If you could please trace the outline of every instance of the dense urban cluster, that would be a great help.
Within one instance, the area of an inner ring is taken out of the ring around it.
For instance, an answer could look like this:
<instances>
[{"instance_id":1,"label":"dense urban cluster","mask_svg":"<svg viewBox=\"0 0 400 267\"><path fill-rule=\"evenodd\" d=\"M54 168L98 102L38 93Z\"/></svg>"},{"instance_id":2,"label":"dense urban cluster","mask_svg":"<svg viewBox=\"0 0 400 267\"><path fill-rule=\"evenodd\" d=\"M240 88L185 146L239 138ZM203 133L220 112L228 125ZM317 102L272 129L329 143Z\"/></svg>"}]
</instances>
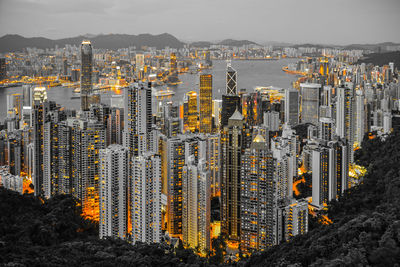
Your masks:
<instances>
[{"instance_id":1,"label":"dense urban cluster","mask_svg":"<svg viewBox=\"0 0 400 267\"><path fill-rule=\"evenodd\" d=\"M22 193L33 190L36 197L49 199L58 195L71 194L81 203L83 217L99 222L99 238L114 237L132 242L182 244L203 256L212 255L214 240L220 237L227 245L226 259L237 260L240 253L250 254L291 240L296 236L306 234L309 229L309 214L315 216L351 188L360 184L367 169L356 164L354 155L366 137L384 139L392 132L392 119L400 111L398 72L393 62L386 65L354 64L362 55L362 51L309 48L287 48L278 53L272 49L249 48L245 51L218 47L207 49L152 49L132 54L130 48L118 51L94 51L90 41L84 40L79 50L71 46L53 51L52 55L43 55L36 49L29 49L17 62L15 53L0 61L0 71L10 64L9 76L57 76L54 80L24 77L23 94L12 94L7 97L7 115L0 133L0 186ZM252 90L239 89L237 83L239 77L231 60L227 61L225 89L221 99L213 99L213 75L209 72L213 59L267 58L265 57L307 56L282 70L300 75L292 88L259 87ZM181 102L164 101L162 91L154 92L154 84L179 84L179 74L188 71L199 72L199 93L188 90ZM81 110L69 110L48 99L45 85L51 86L51 82L71 85L80 94ZM100 101L104 87L123 93L112 98L110 106ZM305 183L311 178L311 195L299 195L298 184ZM306 133L299 134L298 125L306 125ZM219 203L219 210L213 210L212 201ZM327 216L320 223L332 223ZM201 62L193 61L201 56Z\"/></svg>"}]
</instances>

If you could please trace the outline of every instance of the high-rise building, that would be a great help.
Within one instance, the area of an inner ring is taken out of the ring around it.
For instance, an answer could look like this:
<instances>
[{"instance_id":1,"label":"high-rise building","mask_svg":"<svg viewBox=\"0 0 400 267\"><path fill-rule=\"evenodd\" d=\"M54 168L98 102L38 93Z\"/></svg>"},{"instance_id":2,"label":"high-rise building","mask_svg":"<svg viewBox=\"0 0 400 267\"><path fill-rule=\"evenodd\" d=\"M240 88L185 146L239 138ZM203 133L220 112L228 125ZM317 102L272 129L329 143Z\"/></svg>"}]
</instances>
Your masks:
<instances>
[{"instance_id":1,"label":"high-rise building","mask_svg":"<svg viewBox=\"0 0 400 267\"><path fill-rule=\"evenodd\" d=\"M228 121L228 125L224 127L221 137L221 202L221 231L228 236L229 239L239 241L240 239L240 229L241 199L240 195L241 185L241 163L243 151L251 141L250 131L244 121L244 118L237 109Z\"/></svg>"},{"instance_id":2,"label":"high-rise building","mask_svg":"<svg viewBox=\"0 0 400 267\"><path fill-rule=\"evenodd\" d=\"M229 95L237 95L237 74L236 70L231 67L231 63L230 62L227 64L226 77L226 94Z\"/></svg>"},{"instance_id":3,"label":"high-rise building","mask_svg":"<svg viewBox=\"0 0 400 267\"><path fill-rule=\"evenodd\" d=\"M46 100L43 102L41 101L47 98L40 94L35 94L34 99L33 106L31 112L31 118L32 136L34 147L34 151L33 159L34 163L33 168L33 175L32 180L35 187L35 196L44 196L44 165L43 161L44 151L44 123L46 119L48 112L55 110L57 108L55 102L49 102Z\"/></svg>"},{"instance_id":4,"label":"high-rise building","mask_svg":"<svg viewBox=\"0 0 400 267\"><path fill-rule=\"evenodd\" d=\"M203 253L210 249L210 187L210 183L209 174L207 170L207 165L205 159L200 159L196 165L195 155L190 155L188 159L187 165L184 166L183 171L183 184L182 188L183 194L182 230L182 236L184 244L189 247L194 248L199 247L199 250Z\"/></svg>"},{"instance_id":5,"label":"high-rise building","mask_svg":"<svg viewBox=\"0 0 400 267\"><path fill-rule=\"evenodd\" d=\"M355 112L355 137L354 141L356 142L358 146L360 146L363 140L365 133L365 119L366 115L365 104L365 100L364 95L362 90L358 90L356 91L355 102L356 109Z\"/></svg>"},{"instance_id":6,"label":"high-rise building","mask_svg":"<svg viewBox=\"0 0 400 267\"><path fill-rule=\"evenodd\" d=\"M129 150L121 145L111 145L105 149L100 149L100 157L99 157L101 169L100 176L100 184L99 189L100 193L99 214L99 238L108 237L126 239L128 235L128 213L129 205L128 201L129 173Z\"/></svg>"},{"instance_id":7,"label":"high-rise building","mask_svg":"<svg viewBox=\"0 0 400 267\"><path fill-rule=\"evenodd\" d=\"M318 126L319 112L320 92L321 84L305 83L300 83L301 93L301 123L311 123Z\"/></svg>"},{"instance_id":8,"label":"high-rise building","mask_svg":"<svg viewBox=\"0 0 400 267\"><path fill-rule=\"evenodd\" d=\"M148 147L152 123L151 94L151 87L143 83L135 83L124 89L124 146L129 148L133 156L137 156L148 151Z\"/></svg>"},{"instance_id":9,"label":"high-rise building","mask_svg":"<svg viewBox=\"0 0 400 267\"><path fill-rule=\"evenodd\" d=\"M289 90L285 90L285 123L290 124L288 125L294 126L298 124L299 122L299 93L297 90L293 89L287 89Z\"/></svg>"},{"instance_id":10,"label":"high-rise building","mask_svg":"<svg viewBox=\"0 0 400 267\"><path fill-rule=\"evenodd\" d=\"M198 128L197 124L198 120L197 97L197 93L194 91L189 91L191 92L186 93L187 101L187 107L185 111L184 112L184 118L187 118L185 122L184 121L185 127L186 129L191 132L195 132Z\"/></svg>"},{"instance_id":11,"label":"high-rise building","mask_svg":"<svg viewBox=\"0 0 400 267\"><path fill-rule=\"evenodd\" d=\"M85 111L88 110L91 103L92 89L92 73L93 69L92 46L90 41L84 40L81 45L81 93L80 91L81 97L81 110Z\"/></svg>"},{"instance_id":12,"label":"high-rise building","mask_svg":"<svg viewBox=\"0 0 400 267\"><path fill-rule=\"evenodd\" d=\"M242 249L247 250L263 250L270 246L277 244L276 237L276 228L277 220L276 216L277 202L276 192L275 169L275 161L271 152L268 148L264 139L261 135L257 135L251 144L250 148L246 149L242 160L240 200L241 204L240 217L241 222L240 229L240 240Z\"/></svg>"},{"instance_id":13,"label":"high-rise building","mask_svg":"<svg viewBox=\"0 0 400 267\"><path fill-rule=\"evenodd\" d=\"M0 81L6 78L6 74L7 70L6 65L6 59L4 58L0 58Z\"/></svg>"},{"instance_id":14,"label":"high-rise building","mask_svg":"<svg viewBox=\"0 0 400 267\"><path fill-rule=\"evenodd\" d=\"M100 159L99 161L100 149L105 149L105 142L106 138L105 133L104 124L93 120L68 118L67 121L69 127L71 127L71 154L72 168L71 173L72 195L82 200L82 209L84 215L94 220L99 220L99 193L100 167Z\"/></svg>"},{"instance_id":15,"label":"high-rise building","mask_svg":"<svg viewBox=\"0 0 400 267\"><path fill-rule=\"evenodd\" d=\"M318 207L323 207L324 204L328 203L329 199L329 150L325 147L316 147L312 152L312 204Z\"/></svg>"},{"instance_id":16,"label":"high-rise building","mask_svg":"<svg viewBox=\"0 0 400 267\"><path fill-rule=\"evenodd\" d=\"M161 241L161 226L162 220L161 216L162 212L161 205L161 189L162 185L161 176L161 161L160 156L154 154L146 153L132 159L132 172L131 195L131 210L132 232L132 238L133 242L157 243Z\"/></svg>"},{"instance_id":17,"label":"high-rise building","mask_svg":"<svg viewBox=\"0 0 400 267\"><path fill-rule=\"evenodd\" d=\"M122 145L123 143L124 118L124 112L123 108L113 107L110 110L110 114L108 115L107 122L107 143L106 141L107 146L113 144L118 144Z\"/></svg>"},{"instance_id":18,"label":"high-rise building","mask_svg":"<svg viewBox=\"0 0 400 267\"><path fill-rule=\"evenodd\" d=\"M200 77L200 132L203 133L211 133L212 131L212 75L210 74L201 74Z\"/></svg>"},{"instance_id":19,"label":"high-rise building","mask_svg":"<svg viewBox=\"0 0 400 267\"><path fill-rule=\"evenodd\" d=\"M166 170L163 170L163 184L167 184L167 216L167 231L174 237L181 236L182 232L182 185L183 167L185 164L185 143L183 138L179 137L174 137L167 140L164 154L163 165Z\"/></svg>"},{"instance_id":20,"label":"high-rise building","mask_svg":"<svg viewBox=\"0 0 400 267\"><path fill-rule=\"evenodd\" d=\"M222 102L221 121L221 129L223 129L223 127L228 125L228 121L229 119L233 114L236 110L240 110L240 97L237 95L222 95Z\"/></svg>"},{"instance_id":21,"label":"high-rise building","mask_svg":"<svg viewBox=\"0 0 400 267\"><path fill-rule=\"evenodd\" d=\"M298 201L292 200L290 204L285 207L285 213L284 217L285 227L285 240L288 241L292 238L298 235L302 235L308 233L308 205L307 201L303 200Z\"/></svg>"},{"instance_id":22,"label":"high-rise building","mask_svg":"<svg viewBox=\"0 0 400 267\"><path fill-rule=\"evenodd\" d=\"M346 82L344 86L337 88L336 116L336 134L341 138L346 140L348 145L348 158L352 164L354 160L354 152L353 148L354 140L355 122L354 101L353 84Z\"/></svg>"}]
</instances>

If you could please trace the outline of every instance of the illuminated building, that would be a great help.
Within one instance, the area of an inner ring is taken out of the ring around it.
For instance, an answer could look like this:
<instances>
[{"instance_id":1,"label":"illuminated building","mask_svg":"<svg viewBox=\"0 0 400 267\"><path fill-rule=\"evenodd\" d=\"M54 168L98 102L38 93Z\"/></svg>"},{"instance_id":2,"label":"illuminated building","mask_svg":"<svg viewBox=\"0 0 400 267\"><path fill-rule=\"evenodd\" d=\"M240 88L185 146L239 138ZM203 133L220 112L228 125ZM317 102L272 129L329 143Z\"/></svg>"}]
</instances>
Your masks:
<instances>
[{"instance_id":1,"label":"illuminated building","mask_svg":"<svg viewBox=\"0 0 400 267\"><path fill-rule=\"evenodd\" d=\"M293 180L298 174L298 168L297 161L299 150L299 144L298 137L295 133L295 131L290 128L285 123L281 136L275 137L271 140L271 150L276 161L276 167L277 195L277 199L283 201L292 198L293 190Z\"/></svg>"},{"instance_id":2,"label":"illuminated building","mask_svg":"<svg viewBox=\"0 0 400 267\"><path fill-rule=\"evenodd\" d=\"M107 135L107 140L106 145L117 144L123 145L124 116L123 108L112 107L110 110L110 114L108 115L107 122L107 132L106 137Z\"/></svg>"},{"instance_id":3,"label":"illuminated building","mask_svg":"<svg viewBox=\"0 0 400 267\"><path fill-rule=\"evenodd\" d=\"M7 76L6 62L6 58L0 58L0 81L6 78Z\"/></svg>"},{"instance_id":4,"label":"illuminated building","mask_svg":"<svg viewBox=\"0 0 400 267\"><path fill-rule=\"evenodd\" d=\"M137 75L142 71L143 71L145 65L144 58L144 54L136 54L136 65L135 63L136 75Z\"/></svg>"},{"instance_id":5,"label":"illuminated building","mask_svg":"<svg viewBox=\"0 0 400 267\"><path fill-rule=\"evenodd\" d=\"M263 250L270 246L277 244L276 239L276 215L277 203L276 198L275 161L270 150L268 148L264 139L261 135L257 135L251 144L250 148L246 149L242 160L240 200L241 201L240 218L241 222L240 226L241 230L240 235L241 248L247 251L252 250Z\"/></svg>"},{"instance_id":6,"label":"illuminated building","mask_svg":"<svg viewBox=\"0 0 400 267\"><path fill-rule=\"evenodd\" d=\"M43 173L44 167L43 159L44 151L44 123L48 112L56 109L56 104L53 102L48 102L46 96L41 93L44 91L40 90L36 91L37 87L35 89L33 105L31 112L31 118L32 136L34 147L34 153L33 158L34 162L33 167L33 175L32 180L35 187L35 196L44 196L44 189L43 185L44 181ZM46 102L41 102L44 100Z\"/></svg>"},{"instance_id":7,"label":"illuminated building","mask_svg":"<svg viewBox=\"0 0 400 267\"><path fill-rule=\"evenodd\" d=\"M241 104L242 114L246 121L250 126L255 126L261 124L263 120L262 105L262 100L260 92L258 92L260 91L248 94L243 94L241 95L241 99L242 103Z\"/></svg>"},{"instance_id":8,"label":"illuminated building","mask_svg":"<svg viewBox=\"0 0 400 267\"><path fill-rule=\"evenodd\" d=\"M220 135L218 134L211 135L206 135L207 148L207 152L206 157L210 174L211 188L211 197L220 196L221 190L221 168L220 170L221 163L220 148L221 144Z\"/></svg>"},{"instance_id":9,"label":"illuminated building","mask_svg":"<svg viewBox=\"0 0 400 267\"><path fill-rule=\"evenodd\" d=\"M129 171L129 150L121 145L112 145L104 149L100 149L99 153L100 167L100 182L99 189L100 193L99 208L99 238L110 237L125 239L127 238L128 230L128 211L129 205L128 201Z\"/></svg>"},{"instance_id":10,"label":"illuminated building","mask_svg":"<svg viewBox=\"0 0 400 267\"><path fill-rule=\"evenodd\" d=\"M137 156L148 150L149 139L152 125L151 95L151 88L149 84L139 83L135 83L124 89L124 146L129 148L133 156Z\"/></svg>"},{"instance_id":11,"label":"illuminated building","mask_svg":"<svg viewBox=\"0 0 400 267\"><path fill-rule=\"evenodd\" d=\"M210 74L201 74L200 77L200 133L211 133L212 131L212 75Z\"/></svg>"},{"instance_id":12,"label":"illuminated building","mask_svg":"<svg viewBox=\"0 0 400 267\"><path fill-rule=\"evenodd\" d=\"M221 118L222 104L222 100L213 100L213 106L212 113L214 120L214 124L215 128L219 129L221 124Z\"/></svg>"},{"instance_id":13,"label":"illuminated building","mask_svg":"<svg viewBox=\"0 0 400 267\"><path fill-rule=\"evenodd\" d=\"M333 120L329 118L321 117L319 120L318 137L323 140L328 141L332 140L332 138L334 134L334 122Z\"/></svg>"},{"instance_id":14,"label":"illuminated building","mask_svg":"<svg viewBox=\"0 0 400 267\"><path fill-rule=\"evenodd\" d=\"M197 94L195 91L191 91L187 93L186 92L187 102L187 113L185 112L187 119L185 125L187 129L191 132L195 132L198 127L197 125L198 119L197 99Z\"/></svg>"},{"instance_id":15,"label":"illuminated building","mask_svg":"<svg viewBox=\"0 0 400 267\"><path fill-rule=\"evenodd\" d=\"M168 199L167 206L167 231L173 236L178 236L182 234L182 185L183 167L185 164L185 143L183 139L179 137L174 137L168 139L166 143L166 148L164 157L167 157L162 160L165 160L167 170L163 173L167 177L162 179L167 185L167 195Z\"/></svg>"},{"instance_id":16,"label":"illuminated building","mask_svg":"<svg viewBox=\"0 0 400 267\"><path fill-rule=\"evenodd\" d=\"M336 134L341 138L346 140L348 144L348 157L351 163L355 160L353 159L354 153L353 148L354 138L355 114L354 109L353 88L353 84L346 82L345 86L337 88L336 114Z\"/></svg>"},{"instance_id":17,"label":"illuminated building","mask_svg":"<svg viewBox=\"0 0 400 267\"><path fill-rule=\"evenodd\" d=\"M294 237L298 235L302 235L308 233L308 205L307 201L303 200L292 200L292 203L286 206L285 209L284 221L285 223L285 240L288 241Z\"/></svg>"},{"instance_id":18,"label":"illuminated building","mask_svg":"<svg viewBox=\"0 0 400 267\"><path fill-rule=\"evenodd\" d=\"M152 154L146 153L143 155L132 159L132 173L131 196L132 241L134 242L156 243L161 242L161 216L162 212L161 205L161 196L162 198L161 189L162 185L161 178L161 161L160 156Z\"/></svg>"},{"instance_id":19,"label":"illuminated building","mask_svg":"<svg viewBox=\"0 0 400 267\"><path fill-rule=\"evenodd\" d=\"M237 95L222 95L222 102L221 121L221 129L225 126L227 126L229 118L231 117L236 110L240 110L240 97Z\"/></svg>"},{"instance_id":20,"label":"illuminated building","mask_svg":"<svg viewBox=\"0 0 400 267\"><path fill-rule=\"evenodd\" d=\"M82 209L85 216L98 221L99 203L99 190L100 168L99 154L100 150L105 148L105 143L106 137L103 123L91 120L68 118L67 121L69 127L71 127L71 152L72 168L71 173L72 195L81 200L82 200Z\"/></svg>"},{"instance_id":21,"label":"illuminated building","mask_svg":"<svg viewBox=\"0 0 400 267\"><path fill-rule=\"evenodd\" d=\"M312 152L312 203L314 206L321 207L329 201L329 150L324 147L316 147Z\"/></svg>"},{"instance_id":22,"label":"illuminated building","mask_svg":"<svg viewBox=\"0 0 400 267\"><path fill-rule=\"evenodd\" d=\"M298 91L293 89L288 89L290 90L285 90L285 122L289 125L294 126L298 124L299 122L299 93Z\"/></svg>"},{"instance_id":23,"label":"illuminated building","mask_svg":"<svg viewBox=\"0 0 400 267\"><path fill-rule=\"evenodd\" d=\"M231 63L230 62L227 64L226 77L226 94L229 95L237 95L237 72L231 67Z\"/></svg>"},{"instance_id":24,"label":"illuminated building","mask_svg":"<svg viewBox=\"0 0 400 267\"><path fill-rule=\"evenodd\" d=\"M22 168L22 163L21 159L23 158L23 148L22 150L23 142L21 133L23 132L17 130L17 131L8 132L7 135L7 150L6 148L8 165L10 174L15 175L20 175Z\"/></svg>"},{"instance_id":25,"label":"illuminated building","mask_svg":"<svg viewBox=\"0 0 400 267\"><path fill-rule=\"evenodd\" d=\"M320 84L304 83L300 83L301 93L301 123L311 123L318 126L319 112L320 90L321 86Z\"/></svg>"},{"instance_id":26,"label":"illuminated building","mask_svg":"<svg viewBox=\"0 0 400 267\"><path fill-rule=\"evenodd\" d=\"M7 109L8 111L12 110L15 114L19 121L20 120L22 119L23 95L19 94L9 94L11 95L7 95Z\"/></svg>"},{"instance_id":27,"label":"illuminated building","mask_svg":"<svg viewBox=\"0 0 400 267\"><path fill-rule=\"evenodd\" d=\"M92 93L92 71L93 65L92 67L93 62L92 55L92 46L90 41L84 40L81 45L81 80L80 78L81 86L81 110L85 111L89 109L90 104L92 103L91 99Z\"/></svg>"},{"instance_id":28,"label":"illuminated building","mask_svg":"<svg viewBox=\"0 0 400 267\"><path fill-rule=\"evenodd\" d=\"M249 129L245 123L242 115L236 110L232 116L228 119L228 125L224 127L221 137L221 206L222 204L221 213L221 229L223 233L227 235L228 239L239 241L240 237L240 220L241 200L240 196L241 184L241 167L242 153L247 146L251 142L251 138Z\"/></svg>"},{"instance_id":29,"label":"illuminated building","mask_svg":"<svg viewBox=\"0 0 400 267\"><path fill-rule=\"evenodd\" d=\"M365 104L365 100L364 95L362 90L358 90L356 91L355 102L355 108L356 106L355 113L356 111L355 118L355 136L354 141L360 146L362 142L365 134L365 119L366 115Z\"/></svg>"},{"instance_id":30,"label":"illuminated building","mask_svg":"<svg viewBox=\"0 0 400 267\"><path fill-rule=\"evenodd\" d=\"M329 151L329 178L328 185L329 189L328 198L330 200L337 199L349 186L349 161L347 153L347 147L344 142L335 140L331 141L327 144Z\"/></svg>"},{"instance_id":31,"label":"illuminated building","mask_svg":"<svg viewBox=\"0 0 400 267\"><path fill-rule=\"evenodd\" d=\"M210 187L209 171L208 173L205 159L198 160L198 164L196 164L194 155L190 155L186 164L183 168L183 184L182 188L183 194L182 230L182 237L184 244L188 247L194 248L199 247L199 250L203 253L210 249Z\"/></svg>"}]
</instances>

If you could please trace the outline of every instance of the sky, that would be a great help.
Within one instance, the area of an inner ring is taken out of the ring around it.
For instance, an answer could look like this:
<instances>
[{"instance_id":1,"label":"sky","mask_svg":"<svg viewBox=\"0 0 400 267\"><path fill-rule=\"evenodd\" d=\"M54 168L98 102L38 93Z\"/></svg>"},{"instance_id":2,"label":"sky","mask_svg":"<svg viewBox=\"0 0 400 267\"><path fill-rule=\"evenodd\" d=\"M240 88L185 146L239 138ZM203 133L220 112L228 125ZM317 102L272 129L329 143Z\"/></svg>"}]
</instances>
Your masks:
<instances>
[{"instance_id":1,"label":"sky","mask_svg":"<svg viewBox=\"0 0 400 267\"><path fill-rule=\"evenodd\" d=\"M400 0L207 0L46 0L0 0L0 36L7 34L19 34L26 37L45 37L53 39L72 37L85 34L105 34L114 33L133 34L148 33L152 34L169 33L183 41L217 41L229 38L236 39L245 39L262 43L274 41L296 43L337 44L396 42L400 42Z\"/></svg>"}]
</instances>

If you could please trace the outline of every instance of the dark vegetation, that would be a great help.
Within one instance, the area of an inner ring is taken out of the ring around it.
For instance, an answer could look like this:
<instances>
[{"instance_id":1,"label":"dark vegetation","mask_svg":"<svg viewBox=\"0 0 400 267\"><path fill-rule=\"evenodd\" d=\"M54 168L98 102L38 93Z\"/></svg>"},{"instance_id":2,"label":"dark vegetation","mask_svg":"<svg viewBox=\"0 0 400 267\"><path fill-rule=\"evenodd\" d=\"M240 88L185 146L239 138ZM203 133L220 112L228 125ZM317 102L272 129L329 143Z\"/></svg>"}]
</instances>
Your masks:
<instances>
[{"instance_id":1,"label":"dark vegetation","mask_svg":"<svg viewBox=\"0 0 400 267\"><path fill-rule=\"evenodd\" d=\"M141 244L132 245L124 241L112 239L98 240L98 229L97 225L80 217L81 210L78 202L70 196L58 196L44 202L30 194L26 194L22 196L15 192L0 188L0 266L176 266L196 263L200 264L205 259L201 259L190 250L186 250L181 247L174 249L167 245L155 244L151 245Z\"/></svg>"},{"instance_id":2,"label":"dark vegetation","mask_svg":"<svg viewBox=\"0 0 400 267\"><path fill-rule=\"evenodd\" d=\"M312 219L309 233L295 238L290 242L276 246L264 252L259 252L240 262L240 266L383 266L399 266L400 258L400 134L397 130L383 142L378 138L364 140L362 148L356 152L357 163L369 169L362 184L347 191L339 200L329 203L326 214L334 223L329 225L320 224ZM207 259L196 256L192 250L185 250L181 245L174 249L168 245L156 244L150 245L140 244L132 245L123 241L110 239L101 241L97 237L97 226L81 218L79 204L69 196L59 196L43 203L31 195L22 195L0 188L0 265L11 266L177 266L202 266L221 262L226 244L223 238L213 240L213 245L219 249Z\"/></svg>"}]
</instances>

